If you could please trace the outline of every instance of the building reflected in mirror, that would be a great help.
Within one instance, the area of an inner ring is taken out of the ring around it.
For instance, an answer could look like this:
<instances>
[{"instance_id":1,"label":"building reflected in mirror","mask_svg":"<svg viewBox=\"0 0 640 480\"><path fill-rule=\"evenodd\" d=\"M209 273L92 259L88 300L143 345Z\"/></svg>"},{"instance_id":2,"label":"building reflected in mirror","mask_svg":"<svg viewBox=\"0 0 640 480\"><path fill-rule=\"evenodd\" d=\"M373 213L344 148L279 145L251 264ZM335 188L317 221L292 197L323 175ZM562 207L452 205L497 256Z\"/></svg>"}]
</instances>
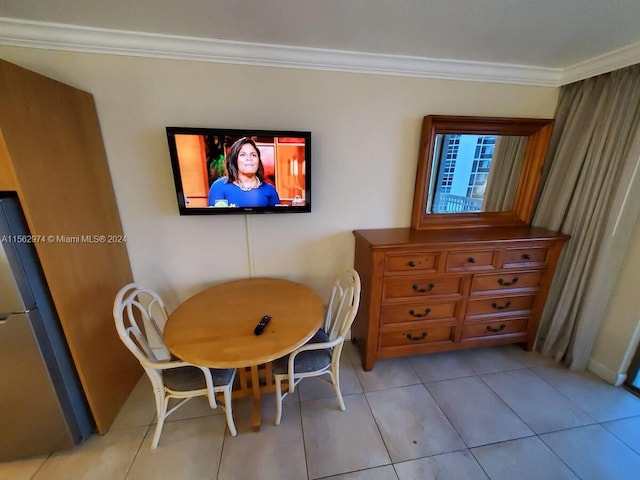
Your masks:
<instances>
[{"instance_id":1,"label":"building reflected in mirror","mask_svg":"<svg viewBox=\"0 0 640 480\"><path fill-rule=\"evenodd\" d=\"M436 214L465 213L489 211L507 211L511 209L517 185L527 140L526 137L452 133L437 135L434 147L434 154L432 160L432 171L437 173L431 177L426 212Z\"/></svg>"}]
</instances>

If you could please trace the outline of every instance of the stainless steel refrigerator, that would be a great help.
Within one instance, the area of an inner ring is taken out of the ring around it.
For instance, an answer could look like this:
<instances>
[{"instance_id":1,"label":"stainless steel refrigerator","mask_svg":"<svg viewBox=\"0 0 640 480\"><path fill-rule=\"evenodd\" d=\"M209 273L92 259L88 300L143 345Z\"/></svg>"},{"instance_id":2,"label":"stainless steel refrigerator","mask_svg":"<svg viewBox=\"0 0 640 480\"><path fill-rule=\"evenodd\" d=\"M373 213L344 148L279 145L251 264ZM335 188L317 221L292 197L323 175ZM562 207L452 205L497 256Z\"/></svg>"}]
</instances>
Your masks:
<instances>
[{"instance_id":1,"label":"stainless steel refrigerator","mask_svg":"<svg viewBox=\"0 0 640 480\"><path fill-rule=\"evenodd\" d=\"M59 322L34 246L35 239L30 235L17 199L13 196L0 196L0 461L42 454L71 447L87 439L93 430L92 419Z\"/></svg>"}]
</instances>

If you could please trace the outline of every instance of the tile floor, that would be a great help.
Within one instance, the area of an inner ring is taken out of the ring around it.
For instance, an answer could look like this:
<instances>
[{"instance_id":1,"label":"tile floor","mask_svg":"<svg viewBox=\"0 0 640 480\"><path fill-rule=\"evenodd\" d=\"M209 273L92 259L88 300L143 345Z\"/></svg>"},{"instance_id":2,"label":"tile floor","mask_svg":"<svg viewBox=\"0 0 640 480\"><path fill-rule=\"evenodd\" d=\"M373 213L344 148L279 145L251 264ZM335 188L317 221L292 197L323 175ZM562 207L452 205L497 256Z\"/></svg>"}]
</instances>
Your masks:
<instances>
[{"instance_id":1,"label":"tile floor","mask_svg":"<svg viewBox=\"0 0 640 480\"><path fill-rule=\"evenodd\" d=\"M0 464L0 479L22 480L91 479L119 480L158 479L276 480L297 479L384 480L436 479L459 480L570 480L637 480L640 476L640 399L622 388L613 388L587 372L574 373L518 346L482 349L378 361L372 372L363 372L355 346L348 345L343 356L342 387L348 412L339 411L331 389L313 379L304 380L298 391L285 402L282 424L276 428L272 423L276 409L272 397L263 402L263 426L260 432L251 431L251 405L247 398L234 402L234 415L239 433L237 437L230 437L221 410L209 410L206 403L193 400L175 414L165 426L158 449L152 452L149 447L154 425L154 407L148 380L143 376L106 436L93 436L79 447L40 458L33 458Z\"/></svg>"}]
</instances>

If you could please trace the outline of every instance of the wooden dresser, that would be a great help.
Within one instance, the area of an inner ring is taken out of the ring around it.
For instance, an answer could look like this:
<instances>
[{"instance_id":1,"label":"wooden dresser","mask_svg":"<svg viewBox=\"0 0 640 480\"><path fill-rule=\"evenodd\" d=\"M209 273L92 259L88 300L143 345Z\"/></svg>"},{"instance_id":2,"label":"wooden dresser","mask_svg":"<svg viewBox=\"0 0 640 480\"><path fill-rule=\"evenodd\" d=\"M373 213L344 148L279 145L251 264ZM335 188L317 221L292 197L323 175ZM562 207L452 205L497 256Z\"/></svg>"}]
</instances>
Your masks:
<instances>
[{"instance_id":1,"label":"wooden dresser","mask_svg":"<svg viewBox=\"0 0 640 480\"><path fill-rule=\"evenodd\" d=\"M362 288L360 308L352 329L352 338L360 350L365 371L371 370L376 359L510 343L522 343L528 351L532 349L541 315L561 250L568 236L542 229L526 226L431 230L416 230L407 228L356 230L355 268L361 276Z\"/></svg>"}]
</instances>

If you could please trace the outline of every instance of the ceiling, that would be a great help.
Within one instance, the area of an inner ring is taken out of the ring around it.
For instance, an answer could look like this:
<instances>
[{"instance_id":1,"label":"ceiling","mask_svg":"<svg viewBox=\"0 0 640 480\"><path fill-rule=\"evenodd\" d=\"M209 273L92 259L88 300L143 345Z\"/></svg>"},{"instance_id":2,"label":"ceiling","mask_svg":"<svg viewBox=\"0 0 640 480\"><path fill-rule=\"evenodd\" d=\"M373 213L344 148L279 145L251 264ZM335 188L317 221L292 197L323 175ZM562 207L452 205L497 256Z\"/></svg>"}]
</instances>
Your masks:
<instances>
[{"instance_id":1,"label":"ceiling","mask_svg":"<svg viewBox=\"0 0 640 480\"><path fill-rule=\"evenodd\" d=\"M222 0L0 0L0 44L200 60L359 71L390 74L551 85L558 85L640 62L640 0Z\"/></svg>"}]
</instances>

